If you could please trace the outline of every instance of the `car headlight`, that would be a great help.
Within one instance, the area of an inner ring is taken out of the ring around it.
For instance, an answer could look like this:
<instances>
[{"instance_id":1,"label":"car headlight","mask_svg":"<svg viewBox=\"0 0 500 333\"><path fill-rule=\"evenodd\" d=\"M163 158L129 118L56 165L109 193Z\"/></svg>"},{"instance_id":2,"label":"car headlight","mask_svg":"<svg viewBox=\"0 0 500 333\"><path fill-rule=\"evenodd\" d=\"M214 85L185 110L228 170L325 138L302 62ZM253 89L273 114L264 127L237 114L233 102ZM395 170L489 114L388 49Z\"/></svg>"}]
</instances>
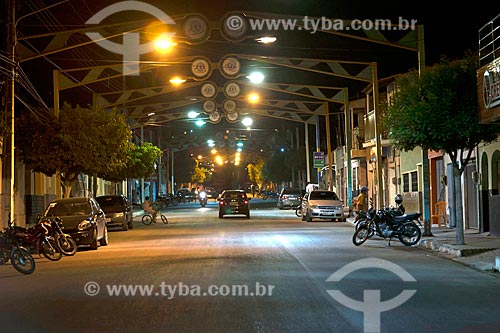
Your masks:
<instances>
[{"instance_id":1,"label":"car headlight","mask_svg":"<svg viewBox=\"0 0 500 333\"><path fill-rule=\"evenodd\" d=\"M120 218L124 217L124 213L122 212L118 213L115 213L114 216L116 218Z\"/></svg>"},{"instance_id":2,"label":"car headlight","mask_svg":"<svg viewBox=\"0 0 500 333\"><path fill-rule=\"evenodd\" d=\"M91 223L87 220L83 220L85 221L80 222L78 226L78 229L81 230L89 229L91 227Z\"/></svg>"},{"instance_id":3,"label":"car headlight","mask_svg":"<svg viewBox=\"0 0 500 333\"><path fill-rule=\"evenodd\" d=\"M318 209L318 205L311 205L311 208L314 209Z\"/></svg>"}]
</instances>

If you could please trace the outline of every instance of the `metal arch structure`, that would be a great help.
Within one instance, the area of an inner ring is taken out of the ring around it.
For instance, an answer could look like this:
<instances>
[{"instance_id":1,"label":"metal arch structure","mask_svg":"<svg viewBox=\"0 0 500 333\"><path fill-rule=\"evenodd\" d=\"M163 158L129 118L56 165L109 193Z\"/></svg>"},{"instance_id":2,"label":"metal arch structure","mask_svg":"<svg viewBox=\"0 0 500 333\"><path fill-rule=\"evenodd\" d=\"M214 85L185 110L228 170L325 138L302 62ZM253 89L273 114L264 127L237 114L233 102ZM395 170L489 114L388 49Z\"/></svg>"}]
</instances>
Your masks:
<instances>
[{"instance_id":1,"label":"metal arch structure","mask_svg":"<svg viewBox=\"0 0 500 333\"><path fill-rule=\"evenodd\" d=\"M269 101L265 107L259 109L259 113L266 116L294 121L298 121L308 124L313 123L312 119L317 117L324 108L327 130L327 147L330 165L332 164L329 119L328 102L344 103L346 111L348 101L347 88L324 86L318 86L283 83L265 83L257 86L260 89L264 89L289 95L304 97L325 102L314 110L311 110L310 105L300 101L296 103L292 100L281 100ZM146 125L152 121L156 124L182 119L182 115L174 110L180 107L196 104L204 98L200 96L194 96L194 102L182 100L168 103L163 102L151 103L147 105L133 105L134 102L140 101L202 85L203 81L189 82L180 89L169 85L132 89L103 93L94 95L94 107L99 108L115 107L119 105L127 105L128 116L141 124L140 119L147 119L141 123ZM373 76L373 63L341 61L308 58L260 57L253 55L230 54L229 56L276 65L297 70L367 82L377 78ZM105 80L110 77L102 76L106 69L119 70L115 65L108 67L104 66L80 69L87 72L81 82L73 83L68 80L58 82L61 77L59 72L54 77L54 106L58 106L58 92L61 88L68 89L85 84L87 85ZM147 107L149 113L152 108L155 115L153 120L143 114ZM169 65L190 63L185 59L171 61ZM239 85L256 87L243 80L235 80ZM156 66L148 64L139 70L153 70ZM350 65L358 67L353 75L346 67ZM330 186L332 186L332 171L330 168L328 177ZM348 131L346 131L347 141L351 139ZM321 66L329 68L327 70L319 70ZM67 72L77 72L79 69L72 69ZM350 148L348 154L348 162L350 162ZM349 170L347 179L351 179ZM295 108L290 108L291 103ZM190 60L198 58L194 56ZM218 68L215 64L212 68ZM352 198L348 197L350 203ZM305 113L305 117L300 115ZM345 128L350 130L350 126ZM348 141L347 146L351 146ZM310 173L308 169L308 178Z\"/></svg>"}]
</instances>

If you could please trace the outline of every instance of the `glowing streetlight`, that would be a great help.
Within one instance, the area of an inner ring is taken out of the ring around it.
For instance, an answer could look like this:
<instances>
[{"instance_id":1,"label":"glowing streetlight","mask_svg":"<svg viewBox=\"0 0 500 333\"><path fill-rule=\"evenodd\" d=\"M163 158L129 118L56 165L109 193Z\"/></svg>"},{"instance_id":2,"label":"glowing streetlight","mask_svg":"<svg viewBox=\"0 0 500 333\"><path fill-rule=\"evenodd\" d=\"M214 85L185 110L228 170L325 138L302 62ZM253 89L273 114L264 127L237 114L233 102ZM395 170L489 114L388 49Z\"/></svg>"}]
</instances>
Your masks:
<instances>
[{"instance_id":1,"label":"glowing streetlight","mask_svg":"<svg viewBox=\"0 0 500 333\"><path fill-rule=\"evenodd\" d=\"M177 45L177 43L173 41L173 40L170 35L166 33L162 33L155 41L154 44L156 49L161 52L167 52L172 48Z\"/></svg>"},{"instance_id":2,"label":"glowing streetlight","mask_svg":"<svg viewBox=\"0 0 500 333\"><path fill-rule=\"evenodd\" d=\"M192 119L196 118L199 114L198 112L194 111L190 111L189 113L188 111L188 115L187 113L188 118Z\"/></svg>"},{"instance_id":3,"label":"glowing streetlight","mask_svg":"<svg viewBox=\"0 0 500 333\"><path fill-rule=\"evenodd\" d=\"M264 81L265 77L261 72L253 72L247 76L251 83L258 84L262 83Z\"/></svg>"},{"instance_id":4,"label":"glowing streetlight","mask_svg":"<svg viewBox=\"0 0 500 333\"><path fill-rule=\"evenodd\" d=\"M260 43L265 44L274 43L277 39L276 37L272 36L264 36L257 38L254 40Z\"/></svg>"},{"instance_id":5,"label":"glowing streetlight","mask_svg":"<svg viewBox=\"0 0 500 333\"><path fill-rule=\"evenodd\" d=\"M242 119L242 124L246 127L248 128L249 127L252 125L253 121L250 117L246 117Z\"/></svg>"},{"instance_id":6,"label":"glowing streetlight","mask_svg":"<svg viewBox=\"0 0 500 333\"><path fill-rule=\"evenodd\" d=\"M248 96L248 101L251 103L258 103L260 100L260 96L256 93L250 93Z\"/></svg>"},{"instance_id":7,"label":"glowing streetlight","mask_svg":"<svg viewBox=\"0 0 500 333\"><path fill-rule=\"evenodd\" d=\"M174 85L179 85L186 82L187 80L177 76L169 80L170 83Z\"/></svg>"}]
</instances>

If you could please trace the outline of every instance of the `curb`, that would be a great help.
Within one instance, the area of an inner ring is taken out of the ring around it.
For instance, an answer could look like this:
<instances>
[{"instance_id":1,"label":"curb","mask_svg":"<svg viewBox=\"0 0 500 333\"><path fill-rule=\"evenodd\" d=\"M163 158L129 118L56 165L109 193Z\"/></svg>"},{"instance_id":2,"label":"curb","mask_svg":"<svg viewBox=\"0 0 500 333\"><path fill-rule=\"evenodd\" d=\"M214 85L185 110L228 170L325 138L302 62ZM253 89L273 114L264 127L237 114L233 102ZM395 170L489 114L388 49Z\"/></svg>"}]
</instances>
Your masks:
<instances>
[{"instance_id":1,"label":"curb","mask_svg":"<svg viewBox=\"0 0 500 333\"><path fill-rule=\"evenodd\" d=\"M444 244L437 242L433 240L422 240L419 242L419 246L429 249L433 251L439 252L451 255L457 257L463 257L472 255L484 252L495 250L495 248L457 248L453 245L449 244Z\"/></svg>"}]
</instances>

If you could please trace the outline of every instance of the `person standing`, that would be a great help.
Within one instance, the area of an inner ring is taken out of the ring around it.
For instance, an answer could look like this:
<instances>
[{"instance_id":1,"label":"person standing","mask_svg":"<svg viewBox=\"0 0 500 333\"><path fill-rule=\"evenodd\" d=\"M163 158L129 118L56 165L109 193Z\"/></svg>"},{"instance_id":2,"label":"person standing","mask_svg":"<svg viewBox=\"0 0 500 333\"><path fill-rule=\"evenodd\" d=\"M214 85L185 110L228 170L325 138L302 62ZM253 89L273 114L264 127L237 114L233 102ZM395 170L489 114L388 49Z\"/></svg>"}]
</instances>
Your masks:
<instances>
[{"instance_id":1,"label":"person standing","mask_svg":"<svg viewBox=\"0 0 500 333\"><path fill-rule=\"evenodd\" d=\"M356 199L356 203L355 207L356 211L367 211L368 209L368 197L367 199L368 192L368 188L365 186L363 186L360 191L362 192L358 195Z\"/></svg>"}]
</instances>

